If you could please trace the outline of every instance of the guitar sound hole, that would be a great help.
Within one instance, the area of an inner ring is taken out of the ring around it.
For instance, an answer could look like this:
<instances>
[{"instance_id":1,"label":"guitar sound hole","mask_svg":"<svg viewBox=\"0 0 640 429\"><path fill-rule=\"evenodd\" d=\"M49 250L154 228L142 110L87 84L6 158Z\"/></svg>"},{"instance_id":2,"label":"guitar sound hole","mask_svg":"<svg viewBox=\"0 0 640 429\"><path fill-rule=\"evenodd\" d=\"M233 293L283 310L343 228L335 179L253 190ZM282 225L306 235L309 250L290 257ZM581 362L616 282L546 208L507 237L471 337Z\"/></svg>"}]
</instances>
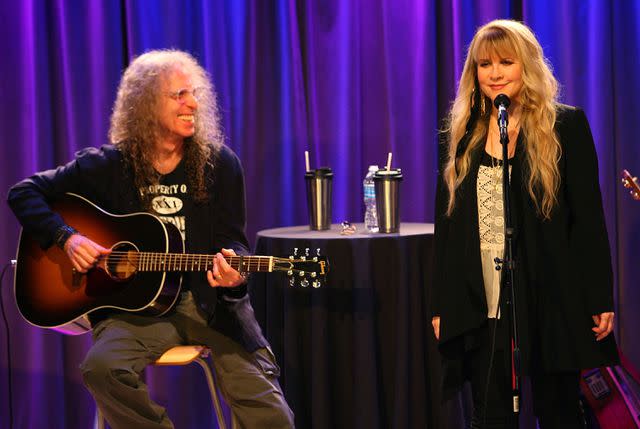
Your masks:
<instances>
[{"instance_id":1,"label":"guitar sound hole","mask_svg":"<svg viewBox=\"0 0 640 429\"><path fill-rule=\"evenodd\" d=\"M115 245L112 249L112 253L107 257L106 266L108 274L116 280L127 280L137 272L139 253L135 246L131 243L123 242Z\"/></svg>"}]
</instances>

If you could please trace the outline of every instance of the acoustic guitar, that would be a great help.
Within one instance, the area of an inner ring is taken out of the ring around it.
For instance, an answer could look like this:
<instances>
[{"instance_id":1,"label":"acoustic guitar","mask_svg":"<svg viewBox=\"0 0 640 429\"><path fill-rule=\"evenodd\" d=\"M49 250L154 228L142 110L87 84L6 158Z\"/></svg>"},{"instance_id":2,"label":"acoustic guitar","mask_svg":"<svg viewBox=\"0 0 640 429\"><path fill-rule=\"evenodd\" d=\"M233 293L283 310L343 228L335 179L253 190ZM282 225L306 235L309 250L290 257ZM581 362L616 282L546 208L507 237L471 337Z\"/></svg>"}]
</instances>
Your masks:
<instances>
[{"instance_id":1,"label":"acoustic guitar","mask_svg":"<svg viewBox=\"0 0 640 429\"><path fill-rule=\"evenodd\" d=\"M124 215L112 215L79 195L69 193L52 204L52 209L63 217L65 222L93 241L113 250L98 262L96 267L83 274L76 271L64 251L54 245L44 251L34 238L23 230L20 235L14 288L17 305L22 316L31 324L73 335L81 334L92 330L87 315L94 311L107 308L153 316L165 314L176 302L181 289L182 273L192 271L205 271L213 268L214 254L184 254L184 243L180 233L174 225L164 223L157 217L149 213L135 213ZM329 269L328 261L317 250L316 255L284 258L269 256L225 256L226 261L235 269L242 272L284 272L291 277L291 284L320 287Z\"/></svg>"}]
</instances>

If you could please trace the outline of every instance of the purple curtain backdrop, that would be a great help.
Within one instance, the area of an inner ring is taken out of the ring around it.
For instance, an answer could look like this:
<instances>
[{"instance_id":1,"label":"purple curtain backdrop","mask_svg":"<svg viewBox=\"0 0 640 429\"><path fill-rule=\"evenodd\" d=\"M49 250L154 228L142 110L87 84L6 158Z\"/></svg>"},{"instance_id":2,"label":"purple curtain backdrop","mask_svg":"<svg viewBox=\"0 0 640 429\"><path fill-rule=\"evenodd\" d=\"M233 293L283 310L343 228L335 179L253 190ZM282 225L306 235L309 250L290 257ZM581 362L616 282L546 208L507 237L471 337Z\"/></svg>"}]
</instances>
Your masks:
<instances>
[{"instance_id":1,"label":"purple curtain backdrop","mask_svg":"<svg viewBox=\"0 0 640 429\"><path fill-rule=\"evenodd\" d=\"M384 164L389 150L404 173L401 206L403 221L431 222L435 182L436 129L453 96L467 45L478 26L493 18L521 18L536 31L562 85L562 101L584 107L590 120L600 160L600 176L616 274L617 333L622 350L640 368L640 350L634 330L640 325L640 269L635 252L640 248L640 207L619 184L619 173L624 167L639 174L640 158L636 142L640 85L634 75L640 64L640 5L636 2L521 0L482 1L462 0L271 0L186 1L154 0L25 0L0 3L0 32L3 55L0 67L0 172L0 188L5 189L28 174L66 162L78 148L105 144L110 112L119 78L131 57L152 48L178 48L192 52L208 69L218 90L228 144L240 155L246 171L249 239L260 229L307 223L303 181L305 149L310 151L312 166L332 166L334 173L333 221L362 221L361 181L369 163ZM94 412L92 400L82 387L78 366L90 344L90 336L68 337L29 326L18 313L13 300L11 270L1 286L11 337L14 427L19 428L88 428ZM197 369L152 369L147 376L154 398L167 405L178 427L201 428L211 424L206 386ZM0 209L3 243L0 249L1 265L14 257L20 227L4 203ZM8 426L8 367L5 330L0 328L0 429Z\"/></svg>"}]
</instances>

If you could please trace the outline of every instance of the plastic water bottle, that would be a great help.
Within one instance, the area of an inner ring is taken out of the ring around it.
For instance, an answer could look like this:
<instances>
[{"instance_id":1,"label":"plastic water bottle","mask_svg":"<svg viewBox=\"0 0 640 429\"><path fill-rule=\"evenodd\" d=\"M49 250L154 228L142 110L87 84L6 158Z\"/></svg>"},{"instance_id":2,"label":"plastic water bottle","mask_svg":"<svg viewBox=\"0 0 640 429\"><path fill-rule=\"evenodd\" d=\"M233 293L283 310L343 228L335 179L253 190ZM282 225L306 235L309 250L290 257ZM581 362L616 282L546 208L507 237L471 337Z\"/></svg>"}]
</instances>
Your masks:
<instances>
[{"instance_id":1,"label":"plastic water bottle","mask_svg":"<svg viewBox=\"0 0 640 429\"><path fill-rule=\"evenodd\" d=\"M377 165L370 165L363 182L364 198L365 211L364 220L365 228L370 232L379 232L376 208L376 202L374 181L373 179L375 172L379 170Z\"/></svg>"}]
</instances>

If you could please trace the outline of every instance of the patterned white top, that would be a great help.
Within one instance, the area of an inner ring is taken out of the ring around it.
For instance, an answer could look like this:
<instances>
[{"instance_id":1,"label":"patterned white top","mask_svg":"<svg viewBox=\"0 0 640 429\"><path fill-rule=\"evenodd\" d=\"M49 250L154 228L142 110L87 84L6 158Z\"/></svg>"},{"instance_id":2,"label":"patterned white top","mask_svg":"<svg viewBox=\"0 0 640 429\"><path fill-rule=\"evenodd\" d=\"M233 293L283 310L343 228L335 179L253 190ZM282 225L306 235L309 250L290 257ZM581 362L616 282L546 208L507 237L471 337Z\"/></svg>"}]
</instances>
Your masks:
<instances>
[{"instance_id":1,"label":"patterned white top","mask_svg":"<svg viewBox=\"0 0 640 429\"><path fill-rule=\"evenodd\" d=\"M481 165L479 169L477 181L477 197L481 259L483 270L483 277L487 302L489 318L499 318L498 303L500 287L500 271L495 270L495 257L503 258L505 236L504 225L505 227L503 202L502 181L503 172L502 165L491 166Z\"/></svg>"}]
</instances>

